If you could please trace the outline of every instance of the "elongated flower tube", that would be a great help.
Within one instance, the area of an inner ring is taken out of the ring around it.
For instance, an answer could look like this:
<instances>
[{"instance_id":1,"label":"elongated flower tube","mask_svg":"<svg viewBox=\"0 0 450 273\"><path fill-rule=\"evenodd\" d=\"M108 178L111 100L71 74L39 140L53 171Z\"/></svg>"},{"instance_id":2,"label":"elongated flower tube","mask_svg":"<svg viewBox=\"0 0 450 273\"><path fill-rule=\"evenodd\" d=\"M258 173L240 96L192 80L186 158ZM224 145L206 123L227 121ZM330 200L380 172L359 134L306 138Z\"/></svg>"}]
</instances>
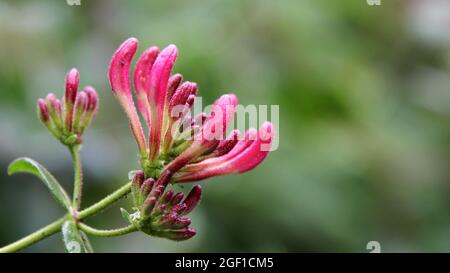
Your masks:
<instances>
[{"instance_id":1,"label":"elongated flower tube","mask_svg":"<svg viewBox=\"0 0 450 273\"><path fill-rule=\"evenodd\" d=\"M221 156L204 160L204 161L197 163L188 165L179 171L180 172L173 177L173 182L177 183L202 180L210 177L235 173L242 173L250 170L254 168L262 162L268 154L270 150L270 146L273 140L273 127L271 123L265 122L258 133L253 129L250 129L246 135L246 139L237 142L229 152Z\"/></svg>"},{"instance_id":2,"label":"elongated flower tube","mask_svg":"<svg viewBox=\"0 0 450 273\"><path fill-rule=\"evenodd\" d=\"M133 101L130 84L130 64L138 46L138 40L134 38L130 38L123 43L114 54L110 64L109 73L110 84L113 92L118 99L120 104L124 109L130 121L130 125L138 146L141 157L145 157L147 153L147 148L144 133Z\"/></svg>"},{"instance_id":3,"label":"elongated flower tube","mask_svg":"<svg viewBox=\"0 0 450 273\"><path fill-rule=\"evenodd\" d=\"M160 147L162 134L161 130L163 126L163 118L169 97L167 99L167 90L169 78L177 56L177 49L175 45L170 45L164 49L156 59L150 74L150 86L149 103L151 114L151 124L149 138L149 160L153 161L157 159Z\"/></svg>"},{"instance_id":4,"label":"elongated flower tube","mask_svg":"<svg viewBox=\"0 0 450 273\"><path fill-rule=\"evenodd\" d=\"M159 49L156 47L152 47L143 52L142 54L137 62L134 72L134 84L136 92L138 107L145 120L148 127L150 127L150 108L148 100L150 92L150 81L151 71L154 63L159 53Z\"/></svg>"}]
</instances>

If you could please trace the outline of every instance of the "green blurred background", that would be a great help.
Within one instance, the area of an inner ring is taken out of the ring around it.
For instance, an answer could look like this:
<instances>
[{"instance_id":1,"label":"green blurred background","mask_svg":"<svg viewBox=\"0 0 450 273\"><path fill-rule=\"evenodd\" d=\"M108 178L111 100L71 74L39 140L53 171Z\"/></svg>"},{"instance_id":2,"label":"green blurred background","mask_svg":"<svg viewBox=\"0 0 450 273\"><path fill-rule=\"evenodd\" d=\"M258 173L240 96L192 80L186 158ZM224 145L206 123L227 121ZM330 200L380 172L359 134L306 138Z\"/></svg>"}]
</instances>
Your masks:
<instances>
[{"instance_id":1,"label":"green blurred background","mask_svg":"<svg viewBox=\"0 0 450 273\"><path fill-rule=\"evenodd\" d=\"M62 95L65 72L76 66L81 74L81 86L93 85L99 92L101 102L98 117L86 133L82 153L85 169L84 206L91 204L126 182L128 170L137 168L136 148L125 116L108 87L107 70L111 56L121 42L132 35L140 40L140 53L148 46L175 43L180 52L175 71L182 73L186 79L197 82L204 102L210 103L222 93L232 91L237 94L242 104L280 105L279 148L270 154L263 164L250 173L210 179L203 182L204 199L191 218L199 234L187 242L173 242L136 233L117 238L91 238L97 252L223 252L366 252L367 241L380 241L382 251L450 251L450 2L443 0L381 0L381 6L369 6L365 0L330 1L326 0L142 1L81 0L81 6L70 6L64 1L35 1L1 0L0 6L0 245L5 245L60 217L64 212L51 198L47 190L36 178L29 175L6 176L7 165L16 157L29 156L44 164L71 192L72 168L69 152L52 138L36 117L35 101L50 92ZM130 208L130 200L126 200L87 222L97 228L111 228L126 225L119 212L120 207ZM57 234L25 250L63 252L61 236Z\"/></svg>"}]
</instances>

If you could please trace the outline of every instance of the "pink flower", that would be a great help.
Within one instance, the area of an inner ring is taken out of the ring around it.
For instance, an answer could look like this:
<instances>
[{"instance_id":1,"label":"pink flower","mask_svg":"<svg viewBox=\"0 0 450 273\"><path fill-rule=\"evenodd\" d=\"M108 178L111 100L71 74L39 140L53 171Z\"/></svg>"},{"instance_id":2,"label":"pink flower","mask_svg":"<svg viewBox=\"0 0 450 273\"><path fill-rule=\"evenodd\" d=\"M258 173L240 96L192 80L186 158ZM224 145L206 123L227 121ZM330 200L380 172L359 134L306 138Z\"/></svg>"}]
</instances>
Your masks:
<instances>
[{"instance_id":1,"label":"pink flower","mask_svg":"<svg viewBox=\"0 0 450 273\"><path fill-rule=\"evenodd\" d=\"M198 91L197 84L192 82L182 82L182 76L178 74L171 75L178 51L175 45L170 45L160 51L157 47L151 47L144 51L136 64L133 75L138 109L141 113L148 129L148 138L146 139L132 96L130 80L130 65L138 45L138 40L134 38L129 38L118 49L113 56L110 67L109 74L112 89L128 116L141 156L141 164L146 177L155 179L157 185L163 178L168 182L179 183L204 179L213 176L245 172L254 168L264 160L268 153L274 136L272 123L266 122L259 131L255 129L249 129L240 140L238 131L233 131L228 138L224 139L227 128L234 115L238 100L234 94L227 94L220 97L213 105L210 114L203 113L192 118L189 113Z\"/></svg>"}]
</instances>

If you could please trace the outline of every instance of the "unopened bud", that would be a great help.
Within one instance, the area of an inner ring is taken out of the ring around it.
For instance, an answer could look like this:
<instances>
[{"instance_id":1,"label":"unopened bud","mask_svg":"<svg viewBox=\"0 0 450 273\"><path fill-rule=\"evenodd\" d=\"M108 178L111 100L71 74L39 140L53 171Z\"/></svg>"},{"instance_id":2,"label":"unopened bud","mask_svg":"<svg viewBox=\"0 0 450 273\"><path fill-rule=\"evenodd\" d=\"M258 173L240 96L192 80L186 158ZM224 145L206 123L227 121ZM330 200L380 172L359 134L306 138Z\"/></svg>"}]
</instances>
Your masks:
<instances>
[{"instance_id":1,"label":"unopened bud","mask_svg":"<svg viewBox=\"0 0 450 273\"><path fill-rule=\"evenodd\" d=\"M179 86L183 78L183 76L182 75L177 73L177 74L172 75L169 80L167 90L167 97L170 99L173 95L175 91Z\"/></svg>"},{"instance_id":2,"label":"unopened bud","mask_svg":"<svg viewBox=\"0 0 450 273\"><path fill-rule=\"evenodd\" d=\"M76 100L79 82L79 73L77 69L73 68L68 72L66 76L65 88L64 103L65 103L64 110L65 108L64 126L67 132L70 132L72 129L73 123L72 125L73 120L74 106Z\"/></svg>"},{"instance_id":3,"label":"unopened bud","mask_svg":"<svg viewBox=\"0 0 450 273\"><path fill-rule=\"evenodd\" d=\"M172 212L176 213L178 215L183 215L183 214L187 208L187 205L183 203L179 203L177 204L172 208Z\"/></svg>"},{"instance_id":4,"label":"unopened bud","mask_svg":"<svg viewBox=\"0 0 450 273\"><path fill-rule=\"evenodd\" d=\"M39 98L37 102L37 110L39 118L47 127L50 126L50 119L48 109L44 100L44 99Z\"/></svg>"},{"instance_id":5,"label":"unopened bud","mask_svg":"<svg viewBox=\"0 0 450 273\"><path fill-rule=\"evenodd\" d=\"M93 87L88 86L83 89L86 94L88 99L87 100L87 105L85 114L81 117L79 129L81 134L89 125L90 125L96 114L98 110L98 97L97 93Z\"/></svg>"},{"instance_id":6,"label":"unopened bud","mask_svg":"<svg viewBox=\"0 0 450 273\"><path fill-rule=\"evenodd\" d=\"M197 185L193 187L185 199L184 198L183 204L186 204L186 208L183 212L182 214L185 215L192 211L198 204L199 203L201 199L202 189L200 185Z\"/></svg>"},{"instance_id":7,"label":"unopened bud","mask_svg":"<svg viewBox=\"0 0 450 273\"><path fill-rule=\"evenodd\" d=\"M179 86L173 95L170 101L169 106L169 110L178 105L182 105L186 104L188 97L193 94L194 97L197 89L198 89L196 84L191 82L185 82Z\"/></svg>"},{"instance_id":8,"label":"unopened bud","mask_svg":"<svg viewBox=\"0 0 450 273\"><path fill-rule=\"evenodd\" d=\"M143 202L147 197L147 196L151 191L153 187L155 182L153 178L149 178L143 182L140 189L141 194L142 198L142 200L140 200L140 204L144 203Z\"/></svg>"},{"instance_id":9,"label":"unopened bud","mask_svg":"<svg viewBox=\"0 0 450 273\"><path fill-rule=\"evenodd\" d=\"M182 229L188 227L191 223L191 219L190 219L186 217L177 217L173 222L171 226L172 229Z\"/></svg>"},{"instance_id":10,"label":"unopened bud","mask_svg":"<svg viewBox=\"0 0 450 273\"><path fill-rule=\"evenodd\" d=\"M171 205L174 206L181 202L182 198L183 200L184 194L182 192L178 192L172 199L171 201Z\"/></svg>"},{"instance_id":11,"label":"unopened bud","mask_svg":"<svg viewBox=\"0 0 450 273\"><path fill-rule=\"evenodd\" d=\"M191 238L196 235L196 230L192 228L183 228L185 229L177 230L171 230L165 231L161 233L162 237L177 241L181 241L186 240Z\"/></svg>"},{"instance_id":12,"label":"unopened bud","mask_svg":"<svg viewBox=\"0 0 450 273\"><path fill-rule=\"evenodd\" d=\"M62 121L61 106L60 102L53 93L49 93L46 98L46 102L49 114L50 117L58 130L62 130Z\"/></svg>"},{"instance_id":13,"label":"unopened bud","mask_svg":"<svg viewBox=\"0 0 450 273\"><path fill-rule=\"evenodd\" d=\"M161 203L168 203L172 200L174 193L174 191L172 190L168 190L168 192L167 190L161 199Z\"/></svg>"},{"instance_id":14,"label":"unopened bud","mask_svg":"<svg viewBox=\"0 0 450 273\"><path fill-rule=\"evenodd\" d=\"M88 107L88 99L89 99L86 93L87 92L81 91L78 95L75 102L75 106L73 120L73 132L78 133L80 132L79 128L80 128L82 117L85 114Z\"/></svg>"},{"instance_id":15,"label":"unopened bud","mask_svg":"<svg viewBox=\"0 0 450 273\"><path fill-rule=\"evenodd\" d=\"M134 205L134 206L138 208L141 204L140 201L144 199L143 198L141 195L141 190L140 190L145 178L144 177L144 173L142 170L138 170L133 177L131 184L131 192L133 197Z\"/></svg>"},{"instance_id":16,"label":"unopened bud","mask_svg":"<svg viewBox=\"0 0 450 273\"><path fill-rule=\"evenodd\" d=\"M148 217L151 213L156 204L160 199L162 194L163 194L165 187L164 185L158 184L156 182L155 186L148 195L143 204L143 214Z\"/></svg>"}]
</instances>

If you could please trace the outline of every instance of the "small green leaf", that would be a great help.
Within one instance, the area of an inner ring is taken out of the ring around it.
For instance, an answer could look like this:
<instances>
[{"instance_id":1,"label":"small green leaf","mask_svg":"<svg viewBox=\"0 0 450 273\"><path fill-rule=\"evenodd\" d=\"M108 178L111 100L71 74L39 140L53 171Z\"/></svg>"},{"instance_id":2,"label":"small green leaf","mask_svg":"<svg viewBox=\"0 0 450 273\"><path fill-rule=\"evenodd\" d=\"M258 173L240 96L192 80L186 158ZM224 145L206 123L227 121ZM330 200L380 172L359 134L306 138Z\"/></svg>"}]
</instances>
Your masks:
<instances>
[{"instance_id":1,"label":"small green leaf","mask_svg":"<svg viewBox=\"0 0 450 273\"><path fill-rule=\"evenodd\" d=\"M129 212L126 210L122 208L120 208L121 214L123 218L131 223L130 216Z\"/></svg>"},{"instance_id":2,"label":"small green leaf","mask_svg":"<svg viewBox=\"0 0 450 273\"><path fill-rule=\"evenodd\" d=\"M78 230L76 225L73 221L69 220L63 223L62 230L63 239L67 252L72 253L89 253L93 252L91 245L85 233Z\"/></svg>"},{"instance_id":3,"label":"small green leaf","mask_svg":"<svg viewBox=\"0 0 450 273\"><path fill-rule=\"evenodd\" d=\"M40 178L49 189L52 194L57 201L70 211L71 209L71 202L66 192L55 178L41 165L35 161L29 158L19 158L14 161L8 166L8 176L20 172L29 173L34 175Z\"/></svg>"},{"instance_id":4,"label":"small green leaf","mask_svg":"<svg viewBox=\"0 0 450 273\"><path fill-rule=\"evenodd\" d=\"M80 231L81 238L84 243L86 249L86 253L94 253L94 251L90 242L87 236L84 232L80 230L79 233Z\"/></svg>"}]
</instances>

